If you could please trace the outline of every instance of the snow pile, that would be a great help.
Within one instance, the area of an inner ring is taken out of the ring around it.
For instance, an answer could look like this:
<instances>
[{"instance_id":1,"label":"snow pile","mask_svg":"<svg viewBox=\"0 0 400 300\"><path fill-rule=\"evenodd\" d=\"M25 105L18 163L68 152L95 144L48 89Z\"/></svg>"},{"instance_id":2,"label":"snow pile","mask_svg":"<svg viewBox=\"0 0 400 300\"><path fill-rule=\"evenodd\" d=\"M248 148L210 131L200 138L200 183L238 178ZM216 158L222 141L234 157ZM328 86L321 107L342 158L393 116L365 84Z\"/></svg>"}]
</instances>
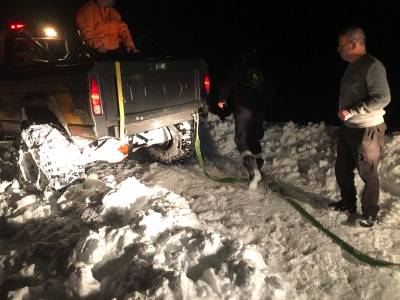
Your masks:
<instances>
[{"instance_id":1,"label":"snow pile","mask_svg":"<svg viewBox=\"0 0 400 300\"><path fill-rule=\"evenodd\" d=\"M117 138L107 137L96 141L94 143L83 139L78 138L74 138L74 142L81 149L82 155L82 161L86 164L97 161L106 161L112 163L116 163L121 161L126 157L119 149L122 144Z\"/></svg>"},{"instance_id":2,"label":"snow pile","mask_svg":"<svg viewBox=\"0 0 400 300\"><path fill-rule=\"evenodd\" d=\"M121 142L115 138L105 138L92 143L86 140L77 138L73 140L70 139L57 128L46 124L40 125L33 125L21 132L23 143L20 155L19 163L23 178L41 190L49 187L58 190L63 188L82 178L84 174L84 166L95 161L106 161L112 163L120 162L127 156L120 152ZM43 182L41 176L42 172L46 177L48 182ZM32 172L38 165L41 171Z\"/></svg>"},{"instance_id":3,"label":"snow pile","mask_svg":"<svg viewBox=\"0 0 400 300\"><path fill-rule=\"evenodd\" d=\"M266 173L272 175L277 180L285 182L291 182L305 190L333 199L339 199L335 175L336 145L336 128L326 126L324 122L317 124L311 123L302 126L291 122L280 124L265 124L265 134L261 142L263 154L262 155L266 162L264 169ZM384 152L380 166L380 173L383 179L382 185L393 193L400 195L400 151L398 147L400 136L392 138L387 137ZM238 161L240 160L236 148L232 146L234 123L233 117L228 117L223 123L217 116L211 116L209 124L210 135L214 141L217 152L233 158ZM355 181L357 186L362 186L362 180L356 173Z\"/></svg>"},{"instance_id":4,"label":"snow pile","mask_svg":"<svg viewBox=\"0 0 400 300\"><path fill-rule=\"evenodd\" d=\"M128 178L114 189L107 193L103 200L103 208L101 215L105 225L96 231L92 231L78 243L69 261L73 268L73 272L68 281L68 286L72 296L84 297L100 293L102 298L118 298L145 299L147 295L156 298L161 296L165 299L220 299L224 298L235 299L257 299L266 294L272 299L284 298L285 292L278 277L270 273L262 257L255 248L249 245L245 246L239 241L205 230L197 217L190 209L185 199L163 188L148 188L135 179Z\"/></svg>"},{"instance_id":5,"label":"snow pile","mask_svg":"<svg viewBox=\"0 0 400 300\"><path fill-rule=\"evenodd\" d=\"M385 147L383 154L383 160L380 167L380 173L383 179L382 182L385 189L386 189L396 196L400 197L400 146L399 148L400 142L400 135L392 137L394 138L386 142Z\"/></svg>"},{"instance_id":6,"label":"snow pile","mask_svg":"<svg viewBox=\"0 0 400 300\"><path fill-rule=\"evenodd\" d=\"M0 149L0 277L0 299L75 299L79 298L96 299L361 299L397 299L400 282L400 273L393 269L371 267L353 258L305 220L277 193L272 192L267 186L255 192L248 192L245 184L221 184L205 177L193 158L184 164L173 166L166 166L149 160L137 151L128 159L118 163L94 162L87 166L83 177L61 191L48 190L44 193L32 192L19 186L8 152ZM383 221L370 230L355 226L347 215L329 210L327 206L328 200L335 200L338 196L334 173L336 129L320 123L301 126L290 122L283 124L267 124L263 141L264 173L281 182L284 189L328 229L370 256L400 263L398 225L400 221L399 183L400 173L398 166L400 162L399 137L386 136L385 152L380 168L382 188L380 203ZM223 122L212 115L201 129L203 153L208 172L215 175L238 176L244 175L240 157L233 142L234 123L232 116ZM98 157L111 158L116 147L104 144ZM93 153L87 144L78 146L82 153ZM357 175L356 184L358 189L363 186Z\"/></svg>"},{"instance_id":7,"label":"snow pile","mask_svg":"<svg viewBox=\"0 0 400 300\"><path fill-rule=\"evenodd\" d=\"M309 124L305 126L299 126L291 122L283 126L267 128L263 141L263 149L264 157L271 163L268 167L267 171L277 175L281 181L293 181L311 191L336 191L336 186L334 164L336 157L336 141L332 127L328 129L322 121L320 124Z\"/></svg>"},{"instance_id":8,"label":"snow pile","mask_svg":"<svg viewBox=\"0 0 400 300\"><path fill-rule=\"evenodd\" d=\"M234 127L234 120L232 115L222 121L215 115L210 114L207 121L202 124L203 126L199 129L203 129L201 133L203 133L201 137L202 149L203 154L207 155L211 147L213 154L217 154L223 156L230 156L230 157L238 155L236 147L234 143L234 137L233 133ZM208 136L204 136L205 133Z\"/></svg>"}]
</instances>

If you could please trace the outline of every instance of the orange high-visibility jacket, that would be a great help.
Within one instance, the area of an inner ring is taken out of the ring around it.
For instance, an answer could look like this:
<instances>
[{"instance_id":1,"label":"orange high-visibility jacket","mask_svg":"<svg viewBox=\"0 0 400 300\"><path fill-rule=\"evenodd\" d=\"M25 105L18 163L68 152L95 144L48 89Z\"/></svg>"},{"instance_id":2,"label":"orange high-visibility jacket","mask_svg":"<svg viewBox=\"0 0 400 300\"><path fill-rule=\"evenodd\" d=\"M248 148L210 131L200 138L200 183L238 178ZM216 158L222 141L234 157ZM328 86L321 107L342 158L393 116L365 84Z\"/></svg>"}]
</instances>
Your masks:
<instances>
[{"instance_id":1,"label":"orange high-visibility jacket","mask_svg":"<svg viewBox=\"0 0 400 300\"><path fill-rule=\"evenodd\" d=\"M127 24L121 21L121 15L112 7L100 7L94 1L89 1L81 7L77 13L76 18L77 25L79 29L81 37L89 47L96 49L103 46L108 50L113 50L119 47L121 44L128 48L136 48L128 28Z\"/></svg>"}]
</instances>

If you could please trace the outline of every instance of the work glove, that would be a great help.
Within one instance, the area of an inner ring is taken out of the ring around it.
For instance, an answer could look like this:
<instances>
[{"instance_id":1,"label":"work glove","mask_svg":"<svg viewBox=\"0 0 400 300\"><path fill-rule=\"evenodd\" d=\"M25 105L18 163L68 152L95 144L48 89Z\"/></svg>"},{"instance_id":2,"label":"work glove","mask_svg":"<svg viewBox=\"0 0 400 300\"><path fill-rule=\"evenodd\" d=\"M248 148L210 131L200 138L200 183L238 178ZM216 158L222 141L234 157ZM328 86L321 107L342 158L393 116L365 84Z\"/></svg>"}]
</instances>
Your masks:
<instances>
[{"instance_id":1,"label":"work glove","mask_svg":"<svg viewBox=\"0 0 400 300\"><path fill-rule=\"evenodd\" d=\"M221 110L225 111L227 107L227 103L226 100L219 100L219 103L218 101L217 105Z\"/></svg>"},{"instance_id":2,"label":"work glove","mask_svg":"<svg viewBox=\"0 0 400 300\"><path fill-rule=\"evenodd\" d=\"M135 54L139 54L141 53L139 49L130 47L127 47L127 52L130 53Z\"/></svg>"},{"instance_id":3,"label":"work glove","mask_svg":"<svg viewBox=\"0 0 400 300\"><path fill-rule=\"evenodd\" d=\"M225 121L225 118L231 114L231 112L229 108L226 100L219 100L217 103L217 108L215 114L217 114L221 120L221 121Z\"/></svg>"}]
</instances>

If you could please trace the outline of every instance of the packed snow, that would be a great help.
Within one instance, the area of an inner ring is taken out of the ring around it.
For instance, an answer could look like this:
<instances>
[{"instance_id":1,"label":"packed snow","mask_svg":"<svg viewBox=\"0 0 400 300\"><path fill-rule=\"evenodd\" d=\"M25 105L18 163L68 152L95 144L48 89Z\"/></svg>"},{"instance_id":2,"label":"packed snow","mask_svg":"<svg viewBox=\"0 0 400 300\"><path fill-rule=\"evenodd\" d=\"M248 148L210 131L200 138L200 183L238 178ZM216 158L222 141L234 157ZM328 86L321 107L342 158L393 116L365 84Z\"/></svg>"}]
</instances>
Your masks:
<instances>
[{"instance_id":1,"label":"packed snow","mask_svg":"<svg viewBox=\"0 0 400 300\"><path fill-rule=\"evenodd\" d=\"M116 148L105 144L85 167L84 176L66 188L56 191L48 189L43 193L22 187L17 180L17 164L13 161L11 148L0 144L0 299L7 299L399 299L400 268L370 267L345 252L327 236L309 223L278 193L271 190L268 184L261 183L257 191L248 191L245 183L222 184L205 177L194 156L180 165L168 166L152 161L145 151L139 150L120 162L106 162L119 154L108 152ZM264 173L275 180L293 198L326 227L356 248L373 257L400 264L400 148L400 136L387 135L384 154L380 168L381 181L380 222L374 228L361 228L352 217L328 209L328 202L340 199L334 173L336 128L322 124L301 125L290 123L267 124L263 141ZM233 139L234 122L231 117L222 121L211 114L201 125L200 134L207 172L215 176L245 176ZM356 175L357 188L360 193L363 181ZM81 143L83 153L88 147Z\"/></svg>"}]
</instances>

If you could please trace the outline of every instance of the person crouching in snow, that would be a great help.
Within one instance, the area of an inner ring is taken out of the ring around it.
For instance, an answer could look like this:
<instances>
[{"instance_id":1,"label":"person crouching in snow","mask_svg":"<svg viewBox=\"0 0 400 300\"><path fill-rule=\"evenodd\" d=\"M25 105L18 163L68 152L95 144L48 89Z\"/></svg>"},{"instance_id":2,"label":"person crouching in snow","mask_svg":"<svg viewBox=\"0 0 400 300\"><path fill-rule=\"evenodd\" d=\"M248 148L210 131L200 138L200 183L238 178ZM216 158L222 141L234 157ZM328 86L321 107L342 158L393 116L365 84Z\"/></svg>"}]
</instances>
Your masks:
<instances>
[{"instance_id":1,"label":"person crouching in snow","mask_svg":"<svg viewBox=\"0 0 400 300\"><path fill-rule=\"evenodd\" d=\"M258 53L256 49L250 49L245 51L240 62L234 67L221 88L219 97L218 106L221 110L228 110L233 112L235 121L235 136L234 140L243 160L243 164L248 174L249 182L249 190L256 190L261 179L261 175L260 171L264 161L262 157L262 150L260 142L264 135L264 129L263 125L266 111L266 105L269 101L271 97L272 86L270 82L266 77L260 66L259 57Z\"/></svg>"}]
</instances>

